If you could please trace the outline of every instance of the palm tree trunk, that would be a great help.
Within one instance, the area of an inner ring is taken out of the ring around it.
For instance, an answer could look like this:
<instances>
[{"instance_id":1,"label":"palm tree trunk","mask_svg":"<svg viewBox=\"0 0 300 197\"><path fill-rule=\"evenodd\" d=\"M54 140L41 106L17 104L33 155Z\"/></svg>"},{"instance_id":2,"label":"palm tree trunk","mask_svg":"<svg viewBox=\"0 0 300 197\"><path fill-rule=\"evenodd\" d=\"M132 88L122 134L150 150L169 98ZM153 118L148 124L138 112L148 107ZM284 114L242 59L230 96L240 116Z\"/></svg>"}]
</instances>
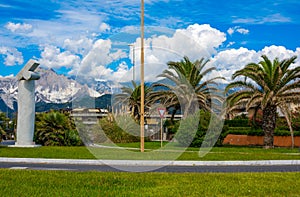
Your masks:
<instances>
[{"instance_id":1,"label":"palm tree trunk","mask_svg":"<svg viewBox=\"0 0 300 197\"><path fill-rule=\"evenodd\" d=\"M290 130L291 135L291 139L292 143L291 146L292 150L294 147L294 131L293 131L291 119L286 117L287 122Z\"/></svg>"},{"instance_id":2,"label":"palm tree trunk","mask_svg":"<svg viewBox=\"0 0 300 197\"><path fill-rule=\"evenodd\" d=\"M276 124L276 113L277 107L274 105L270 105L268 104L263 110L263 120L262 127L264 134L264 148L268 149L274 147L273 143L274 141L274 132Z\"/></svg>"}]
</instances>

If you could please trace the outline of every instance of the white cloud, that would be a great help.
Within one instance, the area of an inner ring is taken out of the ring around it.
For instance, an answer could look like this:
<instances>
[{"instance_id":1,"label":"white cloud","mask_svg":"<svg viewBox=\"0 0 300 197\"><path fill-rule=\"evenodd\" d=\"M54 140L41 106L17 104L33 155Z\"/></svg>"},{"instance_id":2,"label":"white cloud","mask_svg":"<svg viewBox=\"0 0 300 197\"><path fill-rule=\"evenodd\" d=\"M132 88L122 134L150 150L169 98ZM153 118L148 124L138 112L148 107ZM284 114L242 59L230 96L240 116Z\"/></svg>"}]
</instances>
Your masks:
<instances>
[{"instance_id":1,"label":"white cloud","mask_svg":"<svg viewBox=\"0 0 300 197\"><path fill-rule=\"evenodd\" d=\"M262 23L279 23L290 22L291 20L289 17L285 17L283 16L279 13L275 14L274 14L263 18Z\"/></svg>"},{"instance_id":2,"label":"white cloud","mask_svg":"<svg viewBox=\"0 0 300 197\"><path fill-rule=\"evenodd\" d=\"M227 30L227 32L230 36L231 35L236 32L240 33L241 34L245 35L249 33L249 30L244 28L238 27L240 26L234 26L236 27L232 27Z\"/></svg>"},{"instance_id":3,"label":"white cloud","mask_svg":"<svg viewBox=\"0 0 300 197\"><path fill-rule=\"evenodd\" d=\"M295 51L289 50L281 46L268 46L259 51L251 50L242 47L238 49L230 49L219 51L218 50L226 40L226 34L208 25L201 25L197 24L189 26L185 29L177 29L173 34L163 35L153 34L145 40L145 81L153 81L157 80L157 75L161 74L163 70L167 69L167 61L180 61L184 56L188 56L192 61L202 58L212 58L209 64L214 66L219 70L211 73L209 77L221 76L225 77L227 81L231 81L231 76L235 71L240 69L250 62L258 63L261 59L261 55L265 54L271 59L277 57L280 59L288 58L294 55L300 55L300 47ZM125 53L121 48L128 44L122 40L113 41L109 39L103 39L93 40L83 37L77 40L65 39L63 50L57 47L49 46L45 47L41 55L44 64L52 68L67 67L71 70L68 74L85 76L103 80L112 80L118 82L130 81L132 78L133 68L128 66L122 58L132 58L133 47L125 47L130 49L129 55ZM135 66L136 80L139 80L140 72L140 37L134 42L135 54ZM246 33L245 29L238 27L233 27L232 30L239 33ZM227 48L235 43L230 42Z\"/></svg>"},{"instance_id":4,"label":"white cloud","mask_svg":"<svg viewBox=\"0 0 300 197\"><path fill-rule=\"evenodd\" d=\"M24 19L24 24L30 23L33 28L26 34L21 35L27 38L19 41L23 43L25 39L26 41L25 45L28 45L28 42L40 45L44 44L55 45L59 47L64 47L63 45L65 40L70 38L75 39L79 37L91 37L92 34L98 35L100 25L103 21L106 16L102 15L95 11L87 10L86 11L84 7L80 7L80 10L77 6L77 8L70 8L69 10L65 9L55 10L57 14L56 17L47 20L37 19Z\"/></svg>"},{"instance_id":5,"label":"white cloud","mask_svg":"<svg viewBox=\"0 0 300 197\"><path fill-rule=\"evenodd\" d=\"M280 60L284 59L289 58L294 55L295 55L295 52L291 50L287 49L283 46L277 46L273 45L271 46L267 46L257 53L259 53L261 55L267 55L269 59L279 58Z\"/></svg>"},{"instance_id":6,"label":"white cloud","mask_svg":"<svg viewBox=\"0 0 300 197\"><path fill-rule=\"evenodd\" d=\"M216 49L221 46L224 41L226 41L226 35L222 32L214 28L207 24L202 25L196 24L192 25L191 25L185 30L179 30L179 33L181 33L192 39L189 39L193 42L195 42L199 45L198 49L199 47L205 50L210 55L216 53ZM199 55L202 55L200 53L198 56L199 59Z\"/></svg>"},{"instance_id":7,"label":"white cloud","mask_svg":"<svg viewBox=\"0 0 300 197\"><path fill-rule=\"evenodd\" d=\"M235 42L231 41L233 42L229 42L226 46L226 48L227 48L235 44Z\"/></svg>"},{"instance_id":8,"label":"white cloud","mask_svg":"<svg viewBox=\"0 0 300 197\"><path fill-rule=\"evenodd\" d=\"M7 47L0 47L0 55L1 53L4 57L4 64L7 66L11 66L23 64L23 62L24 62L22 53L17 50L18 49Z\"/></svg>"},{"instance_id":9,"label":"white cloud","mask_svg":"<svg viewBox=\"0 0 300 197\"><path fill-rule=\"evenodd\" d=\"M235 32L234 28L229 28L227 31L228 34L231 35Z\"/></svg>"},{"instance_id":10,"label":"white cloud","mask_svg":"<svg viewBox=\"0 0 300 197\"><path fill-rule=\"evenodd\" d=\"M41 65L46 66L49 68L59 68L63 67L70 68L77 65L79 62L80 58L69 51L65 51L61 52L60 48L53 46L49 45L45 47L44 48L41 54L41 59L39 60Z\"/></svg>"},{"instance_id":11,"label":"white cloud","mask_svg":"<svg viewBox=\"0 0 300 197\"><path fill-rule=\"evenodd\" d=\"M111 63L115 60L127 56L125 53L120 50L118 50L115 52L111 52L112 44L111 40L107 40L99 39L94 43L92 48L87 55L83 58L78 71L83 74L87 74L93 76L101 73L95 73L94 70L97 66L106 66L110 63Z\"/></svg>"},{"instance_id":12,"label":"white cloud","mask_svg":"<svg viewBox=\"0 0 300 197\"><path fill-rule=\"evenodd\" d=\"M292 57L294 55L298 55L299 57L300 51L300 47L299 49L298 47L296 51L289 50L282 46L277 46L271 45L273 46L268 46L259 51L250 50L242 47L238 49L231 49L222 51L212 58L211 64L216 67L221 75L221 76L225 77L227 81L231 81L231 77L234 72L242 68L249 63L258 63L262 60L261 57L263 55L267 55L267 56L271 61L275 58L278 57L280 61L281 60ZM296 63L296 65L300 65L300 60L298 59Z\"/></svg>"},{"instance_id":13,"label":"white cloud","mask_svg":"<svg viewBox=\"0 0 300 197\"><path fill-rule=\"evenodd\" d=\"M127 82L132 80L132 71L129 69L127 64L125 63L127 62L121 62L118 67L116 72L113 72L112 74L112 78L109 80L113 79L114 81L121 82Z\"/></svg>"},{"instance_id":14,"label":"white cloud","mask_svg":"<svg viewBox=\"0 0 300 197\"><path fill-rule=\"evenodd\" d=\"M99 28L100 32L105 32L110 31L111 28L110 27L108 24L103 22L103 23L100 24Z\"/></svg>"},{"instance_id":15,"label":"white cloud","mask_svg":"<svg viewBox=\"0 0 300 197\"><path fill-rule=\"evenodd\" d=\"M21 24L22 23L16 23L8 22L5 27L6 28L12 32L27 32L32 29L32 25L30 24L25 23Z\"/></svg>"},{"instance_id":16,"label":"white cloud","mask_svg":"<svg viewBox=\"0 0 300 197\"><path fill-rule=\"evenodd\" d=\"M233 23L253 24L257 24L274 23L284 23L291 22L291 19L288 17L283 16L279 13L274 14L270 15L269 15L265 17L251 18L241 18L233 20Z\"/></svg>"},{"instance_id":17,"label":"white cloud","mask_svg":"<svg viewBox=\"0 0 300 197\"><path fill-rule=\"evenodd\" d=\"M112 51L112 44L111 40L105 40L101 39L94 41L90 39L86 38L82 38L77 40L66 39L64 43L64 48L60 48L52 45L46 45L41 53L40 64L52 68L58 68L65 67L70 69L69 74L74 75L80 75L88 77L92 77L102 79L107 79L112 80L114 75L119 76L126 70L124 66L117 69L116 74L111 68L107 68L109 64L118 59L125 57L128 57L126 53L120 50L116 50Z\"/></svg>"},{"instance_id":18,"label":"white cloud","mask_svg":"<svg viewBox=\"0 0 300 197\"><path fill-rule=\"evenodd\" d=\"M169 36L163 35L157 36L156 32L161 32L159 28L151 30L154 32L152 37L145 39L145 81L152 81L157 80L157 76L165 69L167 69L167 61L180 61L184 56L188 56L193 61L202 57L208 58L217 53L217 50L226 39L225 34L207 24L202 25L197 24L191 25L185 29L179 29L172 33L167 32ZM139 80L140 72L140 37L134 42L135 50L135 67L136 79ZM122 81L132 79L132 68L128 69L118 68L117 72L119 77L120 78L112 77ZM129 57L132 59L133 47L130 47ZM96 60L96 56L91 59ZM116 76L114 72L112 76ZM121 72L123 76L121 79ZM87 64L91 66L91 63ZM102 52L101 54L106 54Z\"/></svg>"},{"instance_id":19,"label":"white cloud","mask_svg":"<svg viewBox=\"0 0 300 197\"><path fill-rule=\"evenodd\" d=\"M241 34L248 34L249 32L249 30L247 29L241 28L237 28L239 29L235 30Z\"/></svg>"},{"instance_id":20,"label":"white cloud","mask_svg":"<svg viewBox=\"0 0 300 197\"><path fill-rule=\"evenodd\" d=\"M242 48L237 49L233 49L225 50L220 52L215 56L212 59L210 63L211 64L216 67L223 77L225 77L227 81L231 81L231 76L235 71L240 69L244 67L247 63L254 62L258 59L259 55L254 50L250 50L240 47Z\"/></svg>"},{"instance_id":21,"label":"white cloud","mask_svg":"<svg viewBox=\"0 0 300 197\"><path fill-rule=\"evenodd\" d=\"M11 78L15 76L12 74L9 75L5 76L0 75L0 78L6 79L4 78Z\"/></svg>"},{"instance_id":22,"label":"white cloud","mask_svg":"<svg viewBox=\"0 0 300 197\"><path fill-rule=\"evenodd\" d=\"M73 53L82 55L86 55L91 49L93 45L93 40L86 37L84 37L77 40L75 40L69 39L69 38L64 41L63 48L67 49L68 50Z\"/></svg>"}]
</instances>

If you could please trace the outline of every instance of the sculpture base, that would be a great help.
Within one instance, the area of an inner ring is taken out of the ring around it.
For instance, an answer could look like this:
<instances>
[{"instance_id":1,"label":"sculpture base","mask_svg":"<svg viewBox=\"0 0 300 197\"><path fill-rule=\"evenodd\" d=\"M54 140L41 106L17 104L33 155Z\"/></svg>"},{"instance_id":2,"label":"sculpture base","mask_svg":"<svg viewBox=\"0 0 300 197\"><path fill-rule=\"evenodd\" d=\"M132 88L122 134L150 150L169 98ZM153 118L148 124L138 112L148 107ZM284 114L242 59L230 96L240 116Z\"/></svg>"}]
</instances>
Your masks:
<instances>
[{"instance_id":1,"label":"sculpture base","mask_svg":"<svg viewBox=\"0 0 300 197\"><path fill-rule=\"evenodd\" d=\"M20 145L17 144L13 145L8 145L7 147L23 148L32 148L41 147L42 145L35 144L33 145Z\"/></svg>"}]
</instances>

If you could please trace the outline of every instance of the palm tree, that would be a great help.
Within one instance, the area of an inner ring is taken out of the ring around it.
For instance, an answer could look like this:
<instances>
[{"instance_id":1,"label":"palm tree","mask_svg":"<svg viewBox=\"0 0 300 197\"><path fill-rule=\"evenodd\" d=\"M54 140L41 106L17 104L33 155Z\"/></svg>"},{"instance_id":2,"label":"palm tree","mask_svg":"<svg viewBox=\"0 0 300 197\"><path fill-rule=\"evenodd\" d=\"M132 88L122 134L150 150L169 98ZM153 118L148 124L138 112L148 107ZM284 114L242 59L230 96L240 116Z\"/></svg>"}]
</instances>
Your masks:
<instances>
[{"instance_id":1,"label":"palm tree","mask_svg":"<svg viewBox=\"0 0 300 197\"><path fill-rule=\"evenodd\" d=\"M77 131L75 131L75 125L72 124L74 124L68 115L63 113L54 111L49 111L51 112L37 114L36 118L35 133L35 142L46 146L54 146L77 145L81 145L82 143L78 135Z\"/></svg>"},{"instance_id":2,"label":"palm tree","mask_svg":"<svg viewBox=\"0 0 300 197\"><path fill-rule=\"evenodd\" d=\"M128 106L132 116L137 120L141 119L140 118L140 114L141 94L141 85L137 85L133 80L132 82L132 87L126 86L128 87L122 87L121 89L122 93L116 95L114 99L116 100L115 105L122 104ZM145 107L147 108L150 104L149 96L152 90L153 89L149 86L145 84L144 86L145 102Z\"/></svg>"},{"instance_id":3,"label":"palm tree","mask_svg":"<svg viewBox=\"0 0 300 197\"><path fill-rule=\"evenodd\" d=\"M230 83L226 88L226 92L232 91L234 88L239 90L232 93L227 97L227 103L228 111L231 111L242 106L247 110L254 107L259 107L262 109L263 117L262 128L264 132L264 144L265 148L273 147L273 141L274 131L276 124L277 107L281 107L286 103L290 103L299 102L300 98L300 67L290 68L293 63L295 62L296 56L280 61L277 57L271 62L266 55L262 55L263 60L257 64L255 63L251 63L247 65L242 69L237 71L233 74L232 79L239 77L243 77L245 78Z\"/></svg>"},{"instance_id":4,"label":"palm tree","mask_svg":"<svg viewBox=\"0 0 300 197\"><path fill-rule=\"evenodd\" d=\"M188 57L185 56L182 61L176 62L172 61L168 62L168 69L163 71L158 77L166 78L170 83L159 83L154 86L160 88L158 89L163 89L155 92L151 95L151 100L158 100L162 103L168 108L174 108L174 113L181 108L184 110L184 118L191 110L195 110L196 105L199 110L199 108L210 111L212 103L217 100L222 101L222 96L218 91L216 85L216 79L224 79L220 77L214 77L210 79L205 79L207 74L216 69L215 67L205 68L209 60L202 59L191 62Z\"/></svg>"}]
</instances>

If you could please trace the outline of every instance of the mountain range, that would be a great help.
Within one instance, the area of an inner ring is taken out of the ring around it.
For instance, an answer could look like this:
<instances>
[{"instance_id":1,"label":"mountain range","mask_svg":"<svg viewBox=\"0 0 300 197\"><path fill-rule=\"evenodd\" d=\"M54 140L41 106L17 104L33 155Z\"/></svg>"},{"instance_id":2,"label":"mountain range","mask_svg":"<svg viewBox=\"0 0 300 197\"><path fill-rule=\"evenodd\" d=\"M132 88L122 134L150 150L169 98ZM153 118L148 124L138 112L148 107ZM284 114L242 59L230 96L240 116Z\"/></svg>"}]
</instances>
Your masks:
<instances>
[{"instance_id":1,"label":"mountain range","mask_svg":"<svg viewBox=\"0 0 300 197\"><path fill-rule=\"evenodd\" d=\"M48 70L39 68L37 71L41 76L39 80L35 81L35 88L36 112L45 111L52 109L58 109L72 107L92 107L107 108L110 104L110 96L112 92L112 88L110 86L110 82L95 80L93 81L89 80L87 84L82 80L78 80L74 77L67 77L63 75L57 74L54 70L50 69ZM0 111L5 112L11 114L17 111L18 87L18 80L14 77L0 77Z\"/></svg>"}]
</instances>

